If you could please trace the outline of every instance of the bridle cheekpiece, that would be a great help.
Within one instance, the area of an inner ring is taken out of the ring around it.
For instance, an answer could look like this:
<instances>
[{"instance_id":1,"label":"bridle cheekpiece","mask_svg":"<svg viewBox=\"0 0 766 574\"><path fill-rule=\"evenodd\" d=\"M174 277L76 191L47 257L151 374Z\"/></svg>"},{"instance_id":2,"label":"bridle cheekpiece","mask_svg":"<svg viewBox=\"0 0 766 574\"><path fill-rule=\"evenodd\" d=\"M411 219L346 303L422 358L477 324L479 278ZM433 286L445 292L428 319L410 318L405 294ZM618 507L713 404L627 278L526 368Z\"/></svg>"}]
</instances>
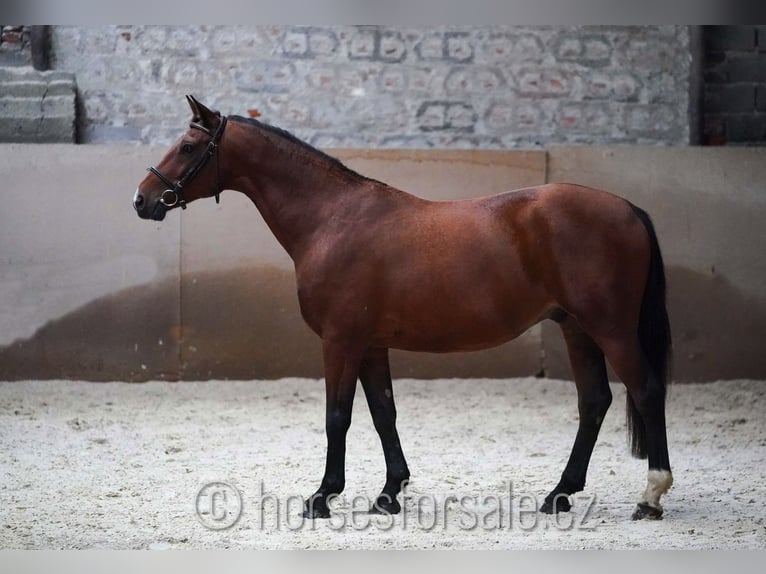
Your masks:
<instances>
[{"instance_id":1,"label":"bridle cheekpiece","mask_svg":"<svg viewBox=\"0 0 766 574\"><path fill-rule=\"evenodd\" d=\"M220 203L220 174L217 151L227 122L226 116L221 116L220 123L214 133L200 124L194 122L190 123L190 128L197 129L212 137L205 151L196 164L189 168L179 181L174 183L156 167L152 166L147 169L159 178L167 187L162 193L159 200L165 207L170 208L180 205L182 209L186 209L186 201L183 194L183 190L197 175L204 167L212 156L216 155L216 189L215 193L216 203Z\"/></svg>"}]
</instances>

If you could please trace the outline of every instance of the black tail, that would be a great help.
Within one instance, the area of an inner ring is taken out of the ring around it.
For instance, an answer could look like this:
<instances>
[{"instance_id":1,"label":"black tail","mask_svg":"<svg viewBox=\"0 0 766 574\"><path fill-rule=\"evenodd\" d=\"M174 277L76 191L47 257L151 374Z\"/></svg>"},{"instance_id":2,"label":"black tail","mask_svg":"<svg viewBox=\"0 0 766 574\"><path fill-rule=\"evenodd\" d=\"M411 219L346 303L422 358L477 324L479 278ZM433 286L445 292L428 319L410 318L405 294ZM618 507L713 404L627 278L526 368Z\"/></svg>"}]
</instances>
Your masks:
<instances>
[{"instance_id":1,"label":"black tail","mask_svg":"<svg viewBox=\"0 0 766 574\"><path fill-rule=\"evenodd\" d=\"M649 371L646 376L654 378L654 383L661 386L661 396L664 403L669 377L672 344L670 326L666 306L666 285L663 261L653 224L648 214L636 206L631 205L635 213L643 223L648 233L651 245L650 263L647 281L641 307L639 326L639 339ZM632 455L638 458L647 458L646 430L642 418L628 393L626 408L628 433Z\"/></svg>"}]
</instances>

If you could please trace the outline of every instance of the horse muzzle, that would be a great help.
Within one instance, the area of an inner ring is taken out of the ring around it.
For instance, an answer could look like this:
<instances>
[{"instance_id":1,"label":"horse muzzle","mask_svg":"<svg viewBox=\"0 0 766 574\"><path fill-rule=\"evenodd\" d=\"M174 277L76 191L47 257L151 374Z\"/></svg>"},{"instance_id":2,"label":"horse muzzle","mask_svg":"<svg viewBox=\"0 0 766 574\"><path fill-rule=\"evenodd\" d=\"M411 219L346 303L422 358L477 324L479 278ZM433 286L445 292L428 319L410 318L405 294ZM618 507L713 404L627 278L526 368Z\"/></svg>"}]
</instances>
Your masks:
<instances>
[{"instance_id":1,"label":"horse muzzle","mask_svg":"<svg viewBox=\"0 0 766 574\"><path fill-rule=\"evenodd\" d=\"M143 219L149 219L157 221L163 221L170 206L166 201L173 199L167 194L172 192L172 190L166 190L158 200L152 201L147 200L145 196L137 189L133 198L133 206L139 217Z\"/></svg>"}]
</instances>

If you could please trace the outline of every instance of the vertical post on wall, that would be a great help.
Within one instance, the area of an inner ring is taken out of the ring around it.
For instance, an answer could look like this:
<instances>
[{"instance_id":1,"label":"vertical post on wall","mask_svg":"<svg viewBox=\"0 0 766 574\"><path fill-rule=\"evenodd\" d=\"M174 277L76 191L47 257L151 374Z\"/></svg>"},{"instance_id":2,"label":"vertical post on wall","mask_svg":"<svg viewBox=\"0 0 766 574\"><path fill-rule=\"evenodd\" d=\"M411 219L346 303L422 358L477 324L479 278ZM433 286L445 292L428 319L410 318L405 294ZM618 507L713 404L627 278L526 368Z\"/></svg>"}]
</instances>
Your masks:
<instances>
[{"instance_id":1,"label":"vertical post on wall","mask_svg":"<svg viewBox=\"0 0 766 574\"><path fill-rule=\"evenodd\" d=\"M704 49L703 26L699 25L688 26L689 34L689 50L692 57L689 75L689 104L688 109L689 145L699 145L703 144L704 122L704 63L705 54Z\"/></svg>"},{"instance_id":2,"label":"vertical post on wall","mask_svg":"<svg viewBox=\"0 0 766 574\"><path fill-rule=\"evenodd\" d=\"M30 38L32 61L34 69L42 71L49 69L49 26L41 25L30 26Z\"/></svg>"}]
</instances>

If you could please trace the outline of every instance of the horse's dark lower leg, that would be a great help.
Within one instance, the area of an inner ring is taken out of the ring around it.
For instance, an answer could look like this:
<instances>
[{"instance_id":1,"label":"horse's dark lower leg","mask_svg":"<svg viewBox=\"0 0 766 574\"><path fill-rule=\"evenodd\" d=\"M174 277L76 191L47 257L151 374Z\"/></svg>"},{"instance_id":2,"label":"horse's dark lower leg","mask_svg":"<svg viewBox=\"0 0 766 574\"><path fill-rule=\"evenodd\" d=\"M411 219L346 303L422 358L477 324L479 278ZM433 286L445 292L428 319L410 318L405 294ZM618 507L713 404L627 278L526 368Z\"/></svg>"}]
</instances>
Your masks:
<instances>
[{"instance_id":1,"label":"horse's dark lower leg","mask_svg":"<svg viewBox=\"0 0 766 574\"><path fill-rule=\"evenodd\" d=\"M608 341L604 346L607 356L618 377L622 380L643 424L645 447L648 460L647 486L633 514L633 520L647 518L661 518L663 511L659 498L669 490L673 482L669 459L665 415L665 388L648 366L638 341L629 338L625 340Z\"/></svg>"},{"instance_id":2,"label":"horse's dark lower leg","mask_svg":"<svg viewBox=\"0 0 766 574\"><path fill-rule=\"evenodd\" d=\"M664 397L651 398L651 394L637 404L646 428L648 464L647 486L632 516L635 521L645 518L658 519L662 517L663 509L659 498L672 487L673 480L669 460L664 409Z\"/></svg>"},{"instance_id":3,"label":"horse's dark lower leg","mask_svg":"<svg viewBox=\"0 0 766 574\"><path fill-rule=\"evenodd\" d=\"M569 496L584 489L590 458L604 417L611 403L612 395L609 386L603 352L595 343L575 322L572 318L566 318L561 325L566 343L578 394L579 426L570 457L558 484L547 497L541 509L542 512L551 513L570 510Z\"/></svg>"},{"instance_id":4,"label":"horse's dark lower leg","mask_svg":"<svg viewBox=\"0 0 766 574\"><path fill-rule=\"evenodd\" d=\"M673 480L669 459L665 413L665 390L660 385L649 368L645 365L646 379L645 388L637 392L628 390L644 425L648 465L647 486L632 516L634 520L646 518L657 519L662 518L663 510L660 500L661 496L672 486Z\"/></svg>"},{"instance_id":5,"label":"horse's dark lower leg","mask_svg":"<svg viewBox=\"0 0 766 574\"><path fill-rule=\"evenodd\" d=\"M394 401L387 349L372 349L365 355L360 367L360 377L374 424L381 441L387 469L386 482L371 511L395 514L401 510L397 497L410 475L402 450L395 424L396 420L396 410Z\"/></svg>"},{"instance_id":6,"label":"horse's dark lower leg","mask_svg":"<svg viewBox=\"0 0 766 574\"><path fill-rule=\"evenodd\" d=\"M324 342L323 347L326 393L326 425L327 447L325 472L320 487L307 501L304 516L310 518L330 518L328 502L332 497L341 493L345 486L345 462L346 436L351 420L353 401L362 353L348 346Z\"/></svg>"}]
</instances>

